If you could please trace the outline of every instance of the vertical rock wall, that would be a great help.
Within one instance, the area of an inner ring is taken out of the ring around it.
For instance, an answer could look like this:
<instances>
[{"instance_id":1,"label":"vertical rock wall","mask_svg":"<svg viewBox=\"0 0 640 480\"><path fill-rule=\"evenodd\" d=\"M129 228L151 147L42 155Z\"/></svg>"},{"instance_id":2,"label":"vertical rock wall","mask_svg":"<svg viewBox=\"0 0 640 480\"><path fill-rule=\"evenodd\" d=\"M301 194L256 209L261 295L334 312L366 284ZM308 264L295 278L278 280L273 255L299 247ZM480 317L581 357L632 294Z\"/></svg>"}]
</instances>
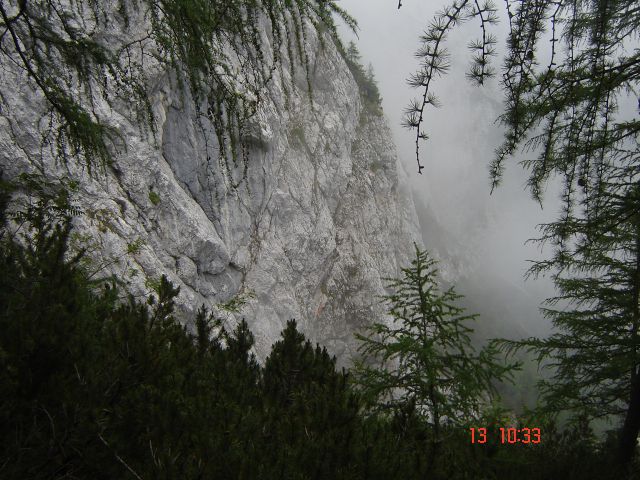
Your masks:
<instances>
[{"instance_id":1,"label":"vertical rock wall","mask_svg":"<svg viewBox=\"0 0 640 480\"><path fill-rule=\"evenodd\" d=\"M396 275L412 256L412 241L419 241L418 223L411 195L403 189L402 173L385 119L363 107L357 85L339 52L330 40L320 42L315 31L307 36L310 67L311 99L303 67L297 66L294 76L286 65L272 80L247 133L250 146L247 180L235 189L232 183L242 173L224 169L217 160L217 147L212 126L206 119L197 117L194 100L170 81L170 72L157 71L153 78L151 95L157 128L154 136L115 111L102 111L127 139L128 148L115 160L115 167L92 178L76 165L60 166L38 152L38 136L34 119L43 102L33 97L18 75L5 74L3 80L15 82L15 96L11 100L11 114L0 119L0 164L7 175L40 169L53 177L70 177L79 180L78 201L85 213L77 219L76 242L91 246L95 267L117 275L135 295L145 295L149 282L164 273L182 289L178 304L182 313L227 301L239 293L253 293L241 313L229 316L230 323L246 317L255 335L257 355L263 358L289 318L295 318L308 337L324 344L345 363L355 354L354 331L384 318L385 312L378 295L385 294L383 278Z\"/></svg>"}]
</instances>

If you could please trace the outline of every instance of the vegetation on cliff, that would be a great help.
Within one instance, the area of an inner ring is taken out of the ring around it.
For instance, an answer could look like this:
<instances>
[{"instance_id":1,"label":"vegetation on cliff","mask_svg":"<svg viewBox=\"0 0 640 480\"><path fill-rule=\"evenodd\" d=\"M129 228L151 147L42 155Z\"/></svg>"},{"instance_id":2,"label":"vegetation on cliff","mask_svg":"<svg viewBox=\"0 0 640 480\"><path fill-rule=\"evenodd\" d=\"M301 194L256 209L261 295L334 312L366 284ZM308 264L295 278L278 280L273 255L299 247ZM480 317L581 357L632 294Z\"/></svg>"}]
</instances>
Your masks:
<instances>
[{"instance_id":1,"label":"vegetation on cliff","mask_svg":"<svg viewBox=\"0 0 640 480\"><path fill-rule=\"evenodd\" d=\"M38 122L44 151L61 162L73 161L84 164L90 172L98 166L108 165L121 150L127 148L127 141L101 109L108 108L133 117L141 128L154 129L154 120L149 95L153 72L159 69L170 73L179 87L189 89L199 109L198 115L208 119L214 126L221 163L228 169L246 159L247 142L243 138L244 123L257 109L267 83L286 65L294 72L299 65L305 70L309 84L309 55L307 43L310 28L329 33L333 41L340 45L333 13L355 29L355 21L332 0L232 0L221 2L202 0L122 0L115 2L40 0L0 1L0 58L6 77L0 88L1 113L11 124L16 118L11 109L9 85L21 85L32 98L42 98L45 105ZM267 53L264 35L277 47Z\"/></svg>"}]
</instances>

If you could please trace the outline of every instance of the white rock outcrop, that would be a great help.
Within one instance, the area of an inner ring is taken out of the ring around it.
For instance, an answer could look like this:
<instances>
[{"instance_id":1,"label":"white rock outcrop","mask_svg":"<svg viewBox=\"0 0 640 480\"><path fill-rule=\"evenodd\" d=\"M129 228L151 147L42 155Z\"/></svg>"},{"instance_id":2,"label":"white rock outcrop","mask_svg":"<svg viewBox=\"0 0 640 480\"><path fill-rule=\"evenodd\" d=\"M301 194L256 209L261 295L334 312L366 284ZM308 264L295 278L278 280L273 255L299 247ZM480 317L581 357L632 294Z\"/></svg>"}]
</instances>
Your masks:
<instances>
[{"instance_id":1,"label":"white rock outcrop","mask_svg":"<svg viewBox=\"0 0 640 480\"><path fill-rule=\"evenodd\" d=\"M282 75L275 75L252 122L247 180L236 190L216 159L215 136L208 121L196 118L195 102L171 83L169 72L157 72L150 95L157 125L155 139L116 111L105 112L127 140L128 148L115 160L115 169L91 178L76 165L64 167L38 155L38 136L34 119L42 104L16 75L10 124L5 115L0 121L0 163L6 176L37 169L32 160L39 157L48 176L71 176L79 181L77 199L85 213L77 219L77 241L93 245L94 265L119 276L136 296L148 293L147 280L165 274L180 288L179 307L182 313L227 301L240 292L253 292L242 312L228 321L246 318L255 335L257 355L263 359L288 319L295 318L308 338L323 344L345 364L355 353L354 331L386 317L379 296L385 293L383 278L394 276L412 257L414 240L420 243L418 220L385 119L364 109L356 83L343 59L330 40L321 45L314 31L307 36L312 92L311 102L302 67L293 78L285 66Z\"/></svg>"}]
</instances>

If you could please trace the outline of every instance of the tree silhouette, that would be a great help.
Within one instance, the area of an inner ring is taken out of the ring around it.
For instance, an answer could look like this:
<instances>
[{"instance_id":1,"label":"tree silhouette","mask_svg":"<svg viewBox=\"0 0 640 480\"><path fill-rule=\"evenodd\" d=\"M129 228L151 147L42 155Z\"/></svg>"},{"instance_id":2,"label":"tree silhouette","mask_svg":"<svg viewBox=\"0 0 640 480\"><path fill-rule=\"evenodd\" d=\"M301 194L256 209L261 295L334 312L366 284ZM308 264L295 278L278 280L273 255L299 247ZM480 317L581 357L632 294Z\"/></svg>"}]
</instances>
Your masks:
<instances>
[{"instance_id":1,"label":"tree silhouette","mask_svg":"<svg viewBox=\"0 0 640 480\"><path fill-rule=\"evenodd\" d=\"M494 392L493 382L505 377L511 368L500 365L496 360L494 348L488 347L476 353L469 336L473 330L466 323L476 320L477 315L466 315L463 308L455 304L461 298L452 287L442 292L438 287L436 261L415 245L416 256L409 267L402 269L402 276L389 282L388 287L395 292L385 297L393 320L391 324L375 323L368 336L356 335L361 342L360 350L365 358L358 365L357 383L362 387L365 396L378 408L404 411L407 416L415 412L425 417L432 428L431 447L431 462L436 457L444 424L462 425L478 415L482 405L489 401Z\"/></svg>"}]
</instances>

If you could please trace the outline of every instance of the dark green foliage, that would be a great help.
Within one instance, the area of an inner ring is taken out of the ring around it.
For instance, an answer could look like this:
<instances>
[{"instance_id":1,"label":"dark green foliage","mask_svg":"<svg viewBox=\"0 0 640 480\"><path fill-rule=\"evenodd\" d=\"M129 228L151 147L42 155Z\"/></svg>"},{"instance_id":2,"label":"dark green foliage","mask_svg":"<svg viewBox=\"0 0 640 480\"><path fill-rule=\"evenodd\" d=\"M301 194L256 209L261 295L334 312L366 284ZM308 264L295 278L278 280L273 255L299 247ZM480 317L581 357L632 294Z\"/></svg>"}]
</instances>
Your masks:
<instances>
[{"instance_id":1,"label":"dark green foliage","mask_svg":"<svg viewBox=\"0 0 640 480\"><path fill-rule=\"evenodd\" d=\"M400 405L392 412L377 415L365 410L359 395L349 385L349 372L337 371L335 361L321 346L313 347L290 321L261 368L252 353L253 336L244 320L229 332L222 321L201 308L195 317L193 334L173 318L174 301L179 292L163 275L153 286L154 292L145 303L121 296L115 283L109 280L91 281L82 266L82 253L72 255L67 247L72 209L67 192L27 176L20 185L3 183L0 198L4 222L0 238L0 444L0 477L9 479L118 478L147 479L393 479L594 479L613 478L609 443L597 443L584 423L564 432L545 418L522 418L523 426L541 426L544 445L535 447L491 444L471 446L467 431L443 423L439 436L435 438L430 418L411 401ZM477 424L496 427L506 422L491 411L476 418ZM438 462L431 461L428 446L439 440ZM26 193L18 204L7 194Z\"/></svg>"},{"instance_id":2,"label":"dark green foliage","mask_svg":"<svg viewBox=\"0 0 640 480\"><path fill-rule=\"evenodd\" d=\"M388 287L395 292L385 298L394 322L389 325L378 323L371 327L369 336L358 336L362 343L360 349L367 364L360 362L357 381L376 409L400 409L404 415L418 415L431 430L430 461L434 461L443 435L442 430L445 425L464 426L477 416L483 404L487 403L494 392L494 382L504 377L512 367L501 366L496 359L496 351L489 346L476 355L469 336L472 330L467 323L476 319L477 315L464 315L464 309L454 303L461 297L451 288L443 292L438 288L436 261L415 245L415 257L410 267L402 268L402 277L390 280ZM384 366L369 366L374 361Z\"/></svg>"},{"instance_id":3,"label":"dark green foliage","mask_svg":"<svg viewBox=\"0 0 640 480\"><path fill-rule=\"evenodd\" d=\"M640 429L640 332L640 223L640 198L636 173L625 173L631 188L618 180L605 185L597 202L600 212L578 217L570 214L562 220L543 226L543 241L550 241L555 247L555 256L549 260L536 262L530 272L535 275L557 269L554 279L559 295L546 301L543 313L553 321L556 331L547 339L530 338L517 342L501 342L508 350L525 349L536 353L539 362L545 362L554 374L551 380L541 382L546 402L545 409L551 411L568 411L573 418L589 420L603 418L620 422L620 460L627 463L637 450L636 443Z\"/></svg>"},{"instance_id":4,"label":"dark green foliage","mask_svg":"<svg viewBox=\"0 0 640 480\"><path fill-rule=\"evenodd\" d=\"M245 408L256 401L258 366L249 352L253 339L244 322L230 335L222 329L211 340L205 327L196 340L173 319L174 298L180 293L162 276L146 306L131 299L123 303L118 300L117 286L104 281L94 287L80 266L80 255L68 258L69 216L55 201L59 196L50 194L13 218L22 222L20 243L10 224L5 225L0 253L3 267L0 289L0 361L2 478L122 478L128 475L144 478L194 478L222 467L225 462L214 462L211 454L229 446L224 432L232 428L245 429L243 422L252 420ZM211 318L202 310L197 323L201 325Z\"/></svg>"},{"instance_id":5,"label":"dark green foliage","mask_svg":"<svg viewBox=\"0 0 640 480\"><path fill-rule=\"evenodd\" d=\"M306 478L349 478L357 471L355 459L359 423L358 412L359 404L354 394L348 389L346 372L336 372L335 358L331 358L325 348L313 347L296 328L296 322L291 320L282 334L282 339L274 344L271 353L265 363L263 378L265 409L269 416L265 428L271 441L284 445L283 454L273 457L270 461L283 478L293 477L296 468Z\"/></svg>"},{"instance_id":6,"label":"dark green foliage","mask_svg":"<svg viewBox=\"0 0 640 480\"><path fill-rule=\"evenodd\" d=\"M553 381L542 382L547 411L569 410L573 418L606 418L620 422L618 437L618 462L629 465L636 454L640 430L640 235L639 144L640 120L636 113L637 93L640 82L640 51L635 43L640 23L640 11L635 0L589 2L505 1L509 26L501 85L505 95L505 109L499 119L506 128L504 142L498 148L490 169L492 188L500 184L506 160L518 153L534 156L521 162L529 172L528 191L539 201L550 177L556 176L563 182L562 213L556 221L542 226L542 242L555 248L550 259L534 263L531 275L551 273L559 294L548 300L543 311L554 322L555 332L547 339L530 338L519 342L502 342L507 349L527 349L553 368ZM416 154L419 166L418 141L427 137L422 129L426 105L433 105L432 80L447 70L444 43L449 32L460 22L473 17L480 19L483 35L482 41L471 43L471 48L478 51L470 76L479 84L492 73L486 61L493 53L494 40L486 33L497 11L492 2L459 1L452 2L433 22L423 39L418 55L422 60L422 68L412 79L413 86L423 91L423 97L408 108L406 126L416 130Z\"/></svg>"},{"instance_id":7,"label":"dark green foliage","mask_svg":"<svg viewBox=\"0 0 640 480\"><path fill-rule=\"evenodd\" d=\"M84 423L92 413L82 401L86 394L82 385L86 380L84 367L90 366L86 356L95 344L96 318L113 300L106 292L90 301L91 295L86 287L82 287L77 257L66 261L66 244L69 232L69 217L63 214L48 195L17 217L26 227L22 241L8 228L4 228L0 254L3 274L0 281L0 349L1 429L4 461L8 462L3 476L7 478L43 478L43 471L74 473L82 468L80 460L75 461L66 453L86 441L83 429L73 428L76 422Z\"/></svg>"},{"instance_id":8,"label":"dark green foliage","mask_svg":"<svg viewBox=\"0 0 640 480\"><path fill-rule=\"evenodd\" d=\"M377 115L382 115L381 99L378 87L374 76L373 69L371 65L365 70L361 62L361 56L354 42L349 42L346 50L342 50L343 56L359 88L361 97L365 107L368 111Z\"/></svg>"},{"instance_id":9,"label":"dark green foliage","mask_svg":"<svg viewBox=\"0 0 640 480\"><path fill-rule=\"evenodd\" d=\"M382 394L392 388L408 388L398 400L390 399L390 407L398 403L405 406L410 399L418 406L424 406L435 418L446 416L451 421L467 418L477 411L483 402L493 391L493 381L504 376L508 369L500 366L494 357L496 352L488 347L476 355L469 336L473 330L466 324L477 319L477 315L466 315L463 308L455 304L461 298L452 287L441 292L438 286L436 261L429 257L428 253L415 246L416 257L412 262L412 267L402 268L402 278L390 279L388 287L395 292L385 297L394 321L392 325L376 324L372 327L370 336L357 336L362 342L361 350L366 358L377 358L386 363L398 360L398 368L392 372L366 368L362 372L366 388L376 395Z\"/></svg>"}]
</instances>

